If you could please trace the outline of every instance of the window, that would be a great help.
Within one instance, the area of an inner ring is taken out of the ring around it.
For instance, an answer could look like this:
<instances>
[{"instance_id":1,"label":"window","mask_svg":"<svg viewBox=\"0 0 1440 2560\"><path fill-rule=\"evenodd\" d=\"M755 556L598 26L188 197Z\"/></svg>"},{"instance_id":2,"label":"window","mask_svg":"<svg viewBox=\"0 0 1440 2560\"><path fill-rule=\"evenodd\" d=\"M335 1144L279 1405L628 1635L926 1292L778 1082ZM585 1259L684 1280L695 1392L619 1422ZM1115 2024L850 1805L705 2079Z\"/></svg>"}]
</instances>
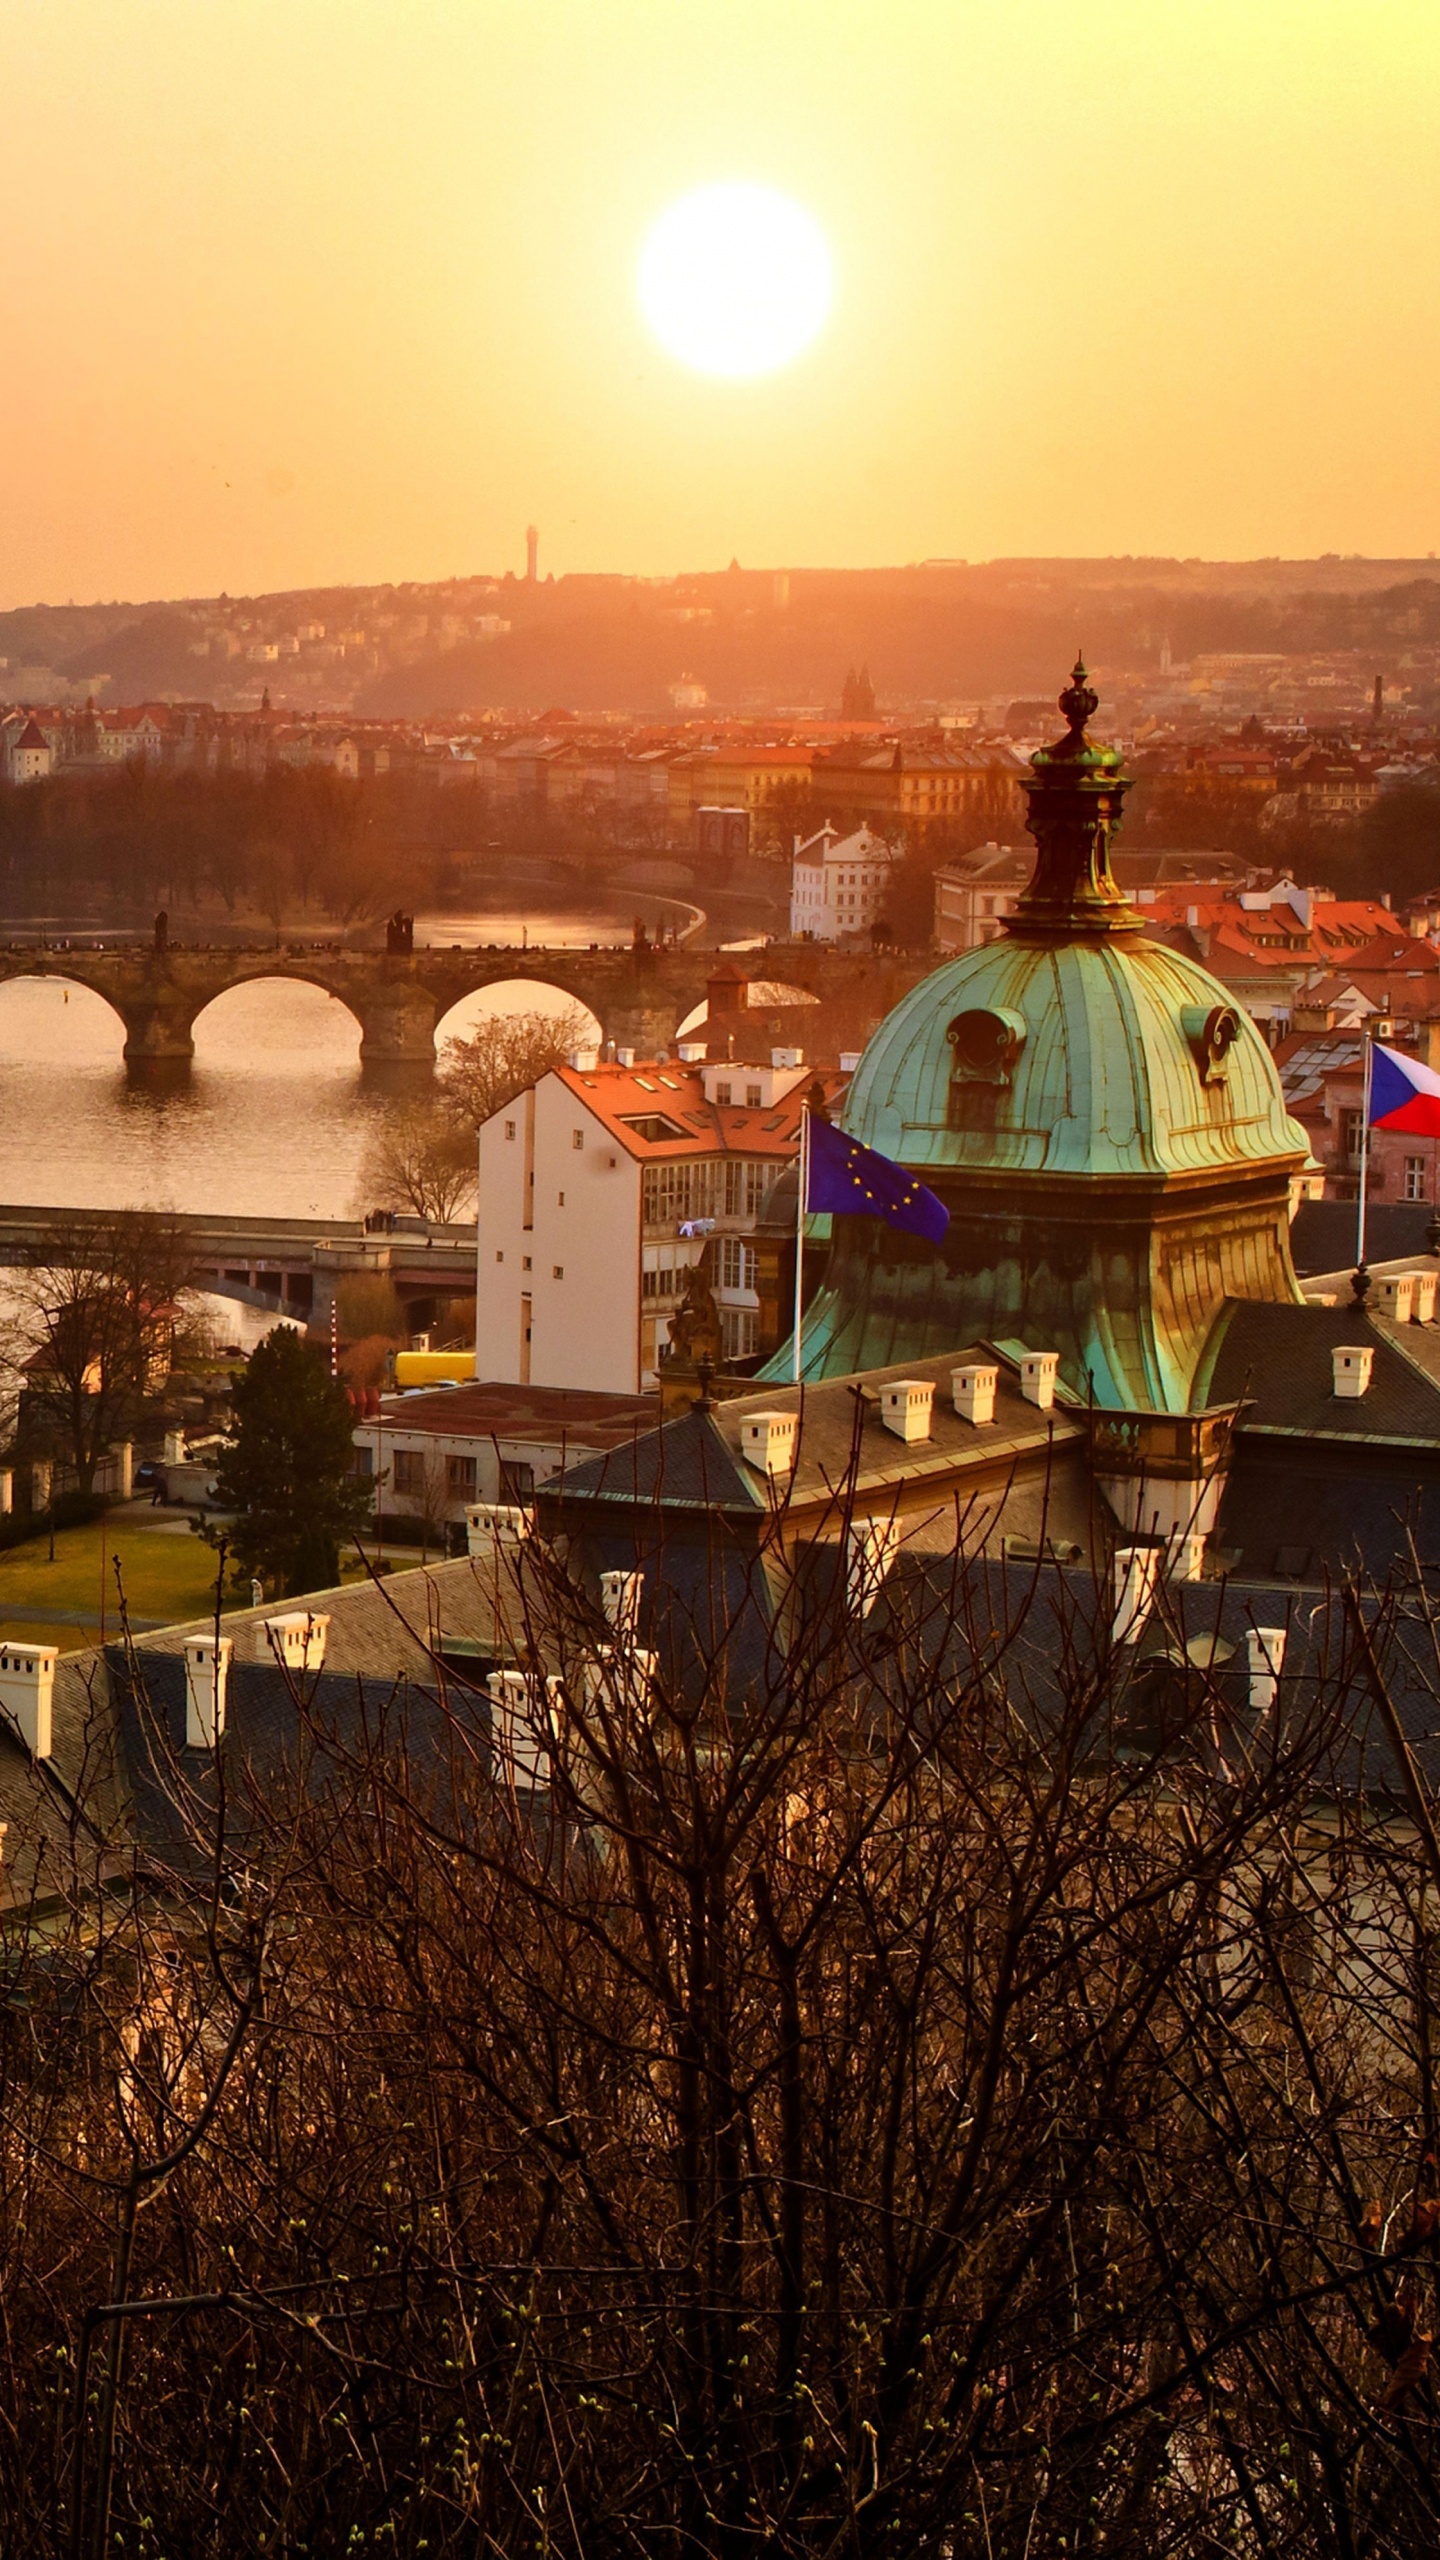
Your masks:
<instances>
[{"instance_id":1,"label":"window","mask_svg":"<svg viewBox=\"0 0 1440 2560\"><path fill-rule=\"evenodd\" d=\"M572 1129L572 1148L577 1151L583 1150L584 1142L584 1134L582 1129Z\"/></svg>"},{"instance_id":2,"label":"window","mask_svg":"<svg viewBox=\"0 0 1440 2560\"><path fill-rule=\"evenodd\" d=\"M507 1141L514 1141L516 1134L516 1124L514 1120L506 1119L504 1126L504 1136Z\"/></svg>"},{"instance_id":3,"label":"window","mask_svg":"<svg viewBox=\"0 0 1440 2560\"><path fill-rule=\"evenodd\" d=\"M1363 1109L1347 1109L1342 1113L1345 1162L1348 1166L1357 1167L1361 1159L1364 1121Z\"/></svg>"},{"instance_id":4,"label":"window","mask_svg":"<svg viewBox=\"0 0 1440 2560\"><path fill-rule=\"evenodd\" d=\"M565 1194L562 1188L557 1195L557 1206L562 1209L565 1207Z\"/></svg>"},{"instance_id":5,"label":"window","mask_svg":"<svg viewBox=\"0 0 1440 2560\"><path fill-rule=\"evenodd\" d=\"M745 1090L747 1107L760 1107L762 1103L762 1086L759 1082L751 1083L747 1082Z\"/></svg>"},{"instance_id":6,"label":"window","mask_svg":"<svg viewBox=\"0 0 1440 2560\"><path fill-rule=\"evenodd\" d=\"M716 1103L721 1106L731 1106L733 1089L731 1081L716 1082Z\"/></svg>"},{"instance_id":7,"label":"window","mask_svg":"<svg viewBox=\"0 0 1440 2560\"><path fill-rule=\"evenodd\" d=\"M727 1361L751 1357L758 1348L758 1314L750 1310L722 1307L720 1312L722 1352Z\"/></svg>"},{"instance_id":8,"label":"window","mask_svg":"<svg viewBox=\"0 0 1440 2560\"><path fill-rule=\"evenodd\" d=\"M477 1490L477 1460L472 1456L451 1454L447 1458L446 1474L447 1494L452 1499L471 1501L475 1499Z\"/></svg>"},{"instance_id":9,"label":"window","mask_svg":"<svg viewBox=\"0 0 1440 2560\"><path fill-rule=\"evenodd\" d=\"M357 1447L355 1455L355 1471L358 1476L369 1479L374 1475L374 1451L368 1444Z\"/></svg>"},{"instance_id":10,"label":"window","mask_svg":"<svg viewBox=\"0 0 1440 2560\"><path fill-rule=\"evenodd\" d=\"M720 1286L730 1289L753 1290L756 1283L756 1255L754 1247L738 1238L728 1237L721 1242L720 1259Z\"/></svg>"},{"instance_id":11,"label":"window","mask_svg":"<svg viewBox=\"0 0 1440 2560\"><path fill-rule=\"evenodd\" d=\"M424 1489L424 1462L423 1453L411 1450L397 1450L394 1457L393 1480L395 1493L412 1498L421 1496Z\"/></svg>"},{"instance_id":12,"label":"window","mask_svg":"<svg viewBox=\"0 0 1440 2560\"><path fill-rule=\"evenodd\" d=\"M502 1459L499 1467L501 1502L527 1502L533 1497L535 1485L535 1472L532 1464L512 1459Z\"/></svg>"},{"instance_id":13,"label":"window","mask_svg":"<svg viewBox=\"0 0 1440 2560\"><path fill-rule=\"evenodd\" d=\"M497 1264L503 1264L504 1260L504 1251L497 1249L495 1257Z\"/></svg>"},{"instance_id":14,"label":"window","mask_svg":"<svg viewBox=\"0 0 1440 2560\"><path fill-rule=\"evenodd\" d=\"M532 1257L528 1255L522 1257L522 1270L529 1272L532 1268Z\"/></svg>"},{"instance_id":15,"label":"window","mask_svg":"<svg viewBox=\"0 0 1440 2560\"><path fill-rule=\"evenodd\" d=\"M1404 1161L1404 1198L1408 1201L1423 1201L1425 1197L1425 1161L1423 1157L1407 1156Z\"/></svg>"},{"instance_id":16,"label":"window","mask_svg":"<svg viewBox=\"0 0 1440 2560\"><path fill-rule=\"evenodd\" d=\"M563 1280L564 1274L563 1266L552 1266L552 1278L556 1280Z\"/></svg>"}]
</instances>

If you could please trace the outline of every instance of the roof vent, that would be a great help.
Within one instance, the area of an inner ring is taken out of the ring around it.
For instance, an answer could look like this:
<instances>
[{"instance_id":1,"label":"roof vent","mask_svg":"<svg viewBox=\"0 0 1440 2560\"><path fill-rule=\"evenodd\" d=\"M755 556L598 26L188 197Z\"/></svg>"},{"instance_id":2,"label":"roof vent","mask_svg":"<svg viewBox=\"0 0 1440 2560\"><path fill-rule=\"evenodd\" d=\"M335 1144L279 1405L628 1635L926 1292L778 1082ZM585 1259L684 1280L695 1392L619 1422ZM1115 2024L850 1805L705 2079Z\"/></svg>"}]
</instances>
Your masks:
<instances>
[{"instance_id":1,"label":"roof vent","mask_svg":"<svg viewBox=\"0 0 1440 2560\"><path fill-rule=\"evenodd\" d=\"M1359 1399L1365 1395L1371 1382L1374 1354L1373 1346L1341 1346L1332 1347L1333 1392L1336 1398Z\"/></svg>"},{"instance_id":2,"label":"roof vent","mask_svg":"<svg viewBox=\"0 0 1440 2560\"><path fill-rule=\"evenodd\" d=\"M1416 1323L1429 1324L1435 1321L1437 1288L1440 1284L1440 1275L1427 1271L1412 1274L1415 1285L1411 1320Z\"/></svg>"},{"instance_id":3,"label":"roof vent","mask_svg":"<svg viewBox=\"0 0 1440 2560\"><path fill-rule=\"evenodd\" d=\"M1262 1715L1270 1713L1275 1703L1286 1644L1287 1630L1283 1627L1251 1627L1246 1634L1249 1704L1252 1712Z\"/></svg>"},{"instance_id":4,"label":"roof vent","mask_svg":"<svg viewBox=\"0 0 1440 2560\"><path fill-rule=\"evenodd\" d=\"M1020 1362L1020 1383L1022 1396L1043 1411L1053 1408L1059 1356L1053 1351L1024 1353Z\"/></svg>"},{"instance_id":5,"label":"roof vent","mask_svg":"<svg viewBox=\"0 0 1440 2560\"><path fill-rule=\"evenodd\" d=\"M998 1381L998 1367L989 1364L969 1363L952 1371L952 1393L956 1413L974 1426L983 1427L993 1422Z\"/></svg>"},{"instance_id":6,"label":"roof vent","mask_svg":"<svg viewBox=\"0 0 1440 2560\"><path fill-rule=\"evenodd\" d=\"M1417 1275L1411 1272L1384 1274L1371 1282L1374 1308L1397 1323L1406 1323L1412 1320Z\"/></svg>"},{"instance_id":7,"label":"roof vent","mask_svg":"<svg viewBox=\"0 0 1440 2560\"><path fill-rule=\"evenodd\" d=\"M908 1445L929 1441L931 1433L934 1387L933 1381L906 1379L884 1383L879 1390L880 1417L885 1428Z\"/></svg>"},{"instance_id":8,"label":"roof vent","mask_svg":"<svg viewBox=\"0 0 1440 2560\"><path fill-rule=\"evenodd\" d=\"M522 1670L499 1670L488 1674L485 1685L490 1706L491 1746L496 1775L522 1787L537 1788L548 1784L558 1680Z\"/></svg>"},{"instance_id":9,"label":"roof vent","mask_svg":"<svg viewBox=\"0 0 1440 2560\"><path fill-rule=\"evenodd\" d=\"M514 1504L478 1503L466 1505L467 1552L472 1557L491 1554L497 1546L517 1544L533 1533L533 1513L528 1507Z\"/></svg>"},{"instance_id":10,"label":"roof vent","mask_svg":"<svg viewBox=\"0 0 1440 2560\"><path fill-rule=\"evenodd\" d=\"M329 1614L298 1611L268 1617L263 1623L263 1634L267 1648L285 1671L320 1671L324 1664L330 1621Z\"/></svg>"},{"instance_id":11,"label":"roof vent","mask_svg":"<svg viewBox=\"0 0 1440 2560\"><path fill-rule=\"evenodd\" d=\"M770 1478L790 1473L793 1468L798 1427L798 1415L790 1411L762 1411L746 1414L741 1420L741 1454L745 1461L759 1472Z\"/></svg>"},{"instance_id":12,"label":"roof vent","mask_svg":"<svg viewBox=\"0 0 1440 2560\"><path fill-rule=\"evenodd\" d=\"M49 1759L52 1755L52 1719L54 1668L59 1648L53 1645L9 1642L0 1645L0 1709L12 1722L32 1759Z\"/></svg>"},{"instance_id":13,"label":"roof vent","mask_svg":"<svg viewBox=\"0 0 1440 2560\"><path fill-rule=\"evenodd\" d=\"M224 1730L233 1645L231 1638L206 1635L187 1638L184 1645L186 1688L186 1746L195 1749L216 1749Z\"/></svg>"},{"instance_id":14,"label":"roof vent","mask_svg":"<svg viewBox=\"0 0 1440 2560\"><path fill-rule=\"evenodd\" d=\"M1114 1616L1112 1622L1112 1642L1117 1645L1130 1644L1137 1641L1153 1604L1164 1550L1158 1545L1122 1547L1116 1550L1113 1561Z\"/></svg>"},{"instance_id":15,"label":"roof vent","mask_svg":"<svg viewBox=\"0 0 1440 2560\"><path fill-rule=\"evenodd\" d=\"M637 1570L609 1570L600 1574L601 1603L606 1620L616 1634L633 1639L638 1634L640 1606L644 1576Z\"/></svg>"}]
</instances>

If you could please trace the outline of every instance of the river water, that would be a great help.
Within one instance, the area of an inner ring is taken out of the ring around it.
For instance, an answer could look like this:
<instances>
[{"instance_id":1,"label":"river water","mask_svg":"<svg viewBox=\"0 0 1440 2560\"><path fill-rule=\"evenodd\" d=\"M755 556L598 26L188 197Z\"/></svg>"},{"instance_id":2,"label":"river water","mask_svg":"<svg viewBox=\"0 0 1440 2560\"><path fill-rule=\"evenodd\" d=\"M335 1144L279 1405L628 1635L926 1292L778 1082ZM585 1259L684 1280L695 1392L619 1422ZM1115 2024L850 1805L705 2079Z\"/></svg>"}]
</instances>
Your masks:
<instances>
[{"instance_id":1,"label":"river water","mask_svg":"<svg viewBox=\"0 0 1440 2560\"><path fill-rule=\"evenodd\" d=\"M122 1024L97 995L49 978L13 981L0 988L0 1201L13 1204L82 1207L138 1206L242 1214L348 1216L372 1205L360 1198L361 1160L375 1114L396 1108L393 1098L361 1076L358 1023L342 1004L319 989L289 981L259 981L231 991L197 1017L195 1062L183 1088L164 1092L131 1082L122 1061ZM628 941L631 914L643 914L649 929L691 916L663 898L634 897L619 911L425 916L417 919L416 942L575 945ZM460 1036L486 1010L566 1006L568 998L522 982L468 999L443 1019L438 1036Z\"/></svg>"}]
</instances>

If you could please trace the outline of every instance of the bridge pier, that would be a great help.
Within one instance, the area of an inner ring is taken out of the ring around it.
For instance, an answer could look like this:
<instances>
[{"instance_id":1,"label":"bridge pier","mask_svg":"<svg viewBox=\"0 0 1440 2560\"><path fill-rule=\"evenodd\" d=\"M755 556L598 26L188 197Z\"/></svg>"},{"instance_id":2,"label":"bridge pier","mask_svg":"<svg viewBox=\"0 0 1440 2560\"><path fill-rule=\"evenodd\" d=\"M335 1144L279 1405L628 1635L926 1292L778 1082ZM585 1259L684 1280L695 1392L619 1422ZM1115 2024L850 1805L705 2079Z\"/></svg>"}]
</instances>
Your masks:
<instances>
[{"instance_id":1,"label":"bridge pier","mask_svg":"<svg viewBox=\"0 0 1440 2560\"><path fill-rule=\"evenodd\" d=\"M677 1025L682 1016L675 1003L662 1001L606 1007L601 1019L603 1040L633 1051L637 1058L653 1058L673 1044Z\"/></svg>"},{"instance_id":2,"label":"bridge pier","mask_svg":"<svg viewBox=\"0 0 1440 2560\"><path fill-rule=\"evenodd\" d=\"M133 1002L120 1007L126 1033L123 1055L127 1064L164 1062L188 1064L194 1057L193 1023L196 1007L184 998L172 996Z\"/></svg>"},{"instance_id":3,"label":"bridge pier","mask_svg":"<svg viewBox=\"0 0 1440 2560\"><path fill-rule=\"evenodd\" d=\"M434 997L413 983L386 987L378 999L351 1005L360 1020L362 1034L360 1056L363 1064L423 1065L433 1068L435 1061L435 1029L441 1008Z\"/></svg>"}]
</instances>

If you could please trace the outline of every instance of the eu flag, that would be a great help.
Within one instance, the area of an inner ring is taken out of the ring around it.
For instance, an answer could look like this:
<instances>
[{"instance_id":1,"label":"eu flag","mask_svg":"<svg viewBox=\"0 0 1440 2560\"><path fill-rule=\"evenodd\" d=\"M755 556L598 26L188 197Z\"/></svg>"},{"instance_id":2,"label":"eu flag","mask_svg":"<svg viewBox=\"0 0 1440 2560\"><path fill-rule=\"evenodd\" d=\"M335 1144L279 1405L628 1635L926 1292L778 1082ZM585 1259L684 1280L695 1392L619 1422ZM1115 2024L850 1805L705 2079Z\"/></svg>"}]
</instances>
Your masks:
<instances>
[{"instance_id":1,"label":"eu flag","mask_svg":"<svg viewBox=\"0 0 1440 2560\"><path fill-rule=\"evenodd\" d=\"M836 1212L879 1217L891 1226L919 1235L937 1245L945 1238L950 1214L939 1198L906 1169L812 1114L807 1127L808 1174L805 1204L807 1212Z\"/></svg>"}]
</instances>

